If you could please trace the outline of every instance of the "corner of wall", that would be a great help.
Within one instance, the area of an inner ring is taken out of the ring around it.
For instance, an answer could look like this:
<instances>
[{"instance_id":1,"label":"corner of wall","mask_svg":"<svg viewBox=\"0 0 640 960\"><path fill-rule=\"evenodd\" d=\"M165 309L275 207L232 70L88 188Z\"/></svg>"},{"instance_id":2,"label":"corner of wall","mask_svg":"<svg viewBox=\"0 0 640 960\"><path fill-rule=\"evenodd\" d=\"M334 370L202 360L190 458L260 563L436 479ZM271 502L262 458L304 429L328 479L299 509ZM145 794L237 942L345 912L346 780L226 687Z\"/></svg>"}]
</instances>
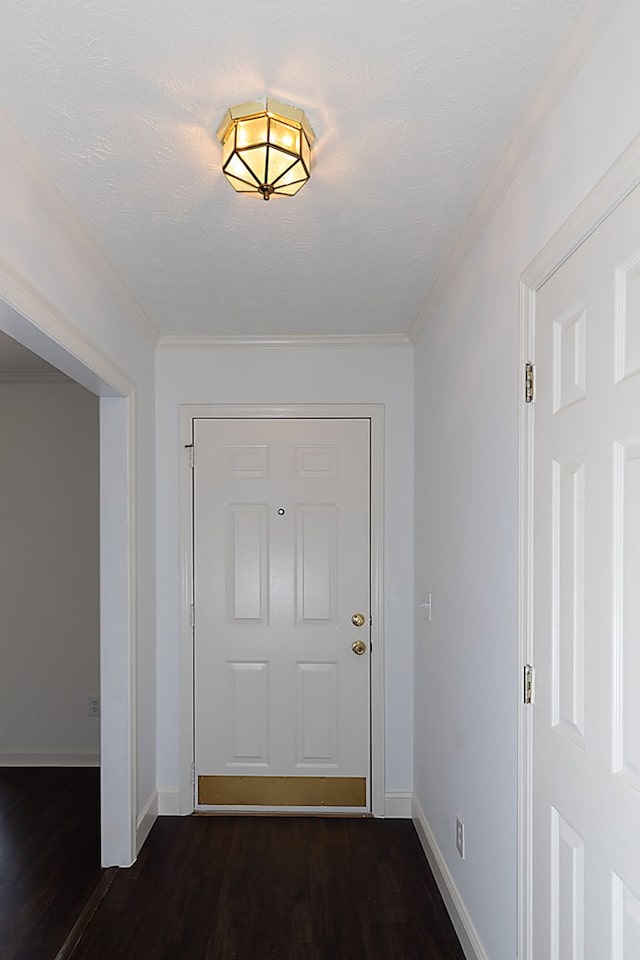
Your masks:
<instances>
[{"instance_id":1,"label":"corner of wall","mask_svg":"<svg viewBox=\"0 0 640 960\"><path fill-rule=\"evenodd\" d=\"M412 815L412 791L405 791L387 790L385 793L384 814L385 818L395 818L410 819Z\"/></svg>"},{"instance_id":2,"label":"corner of wall","mask_svg":"<svg viewBox=\"0 0 640 960\"><path fill-rule=\"evenodd\" d=\"M158 815L158 793L155 789L147 800L137 818L136 825L136 854L139 853L153 826Z\"/></svg>"},{"instance_id":3,"label":"corner of wall","mask_svg":"<svg viewBox=\"0 0 640 960\"><path fill-rule=\"evenodd\" d=\"M179 787L173 787L163 786L158 788L158 816L178 816L182 815L181 806L181 795Z\"/></svg>"}]
</instances>

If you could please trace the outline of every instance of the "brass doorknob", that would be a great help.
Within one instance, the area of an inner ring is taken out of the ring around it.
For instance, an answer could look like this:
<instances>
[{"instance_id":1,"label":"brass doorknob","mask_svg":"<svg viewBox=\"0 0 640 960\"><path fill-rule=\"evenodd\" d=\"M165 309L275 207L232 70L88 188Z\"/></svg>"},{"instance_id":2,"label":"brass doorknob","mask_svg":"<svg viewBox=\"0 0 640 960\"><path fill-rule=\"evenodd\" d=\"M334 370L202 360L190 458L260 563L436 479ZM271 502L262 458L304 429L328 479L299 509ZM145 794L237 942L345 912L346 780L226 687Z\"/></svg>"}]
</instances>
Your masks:
<instances>
[{"instance_id":1,"label":"brass doorknob","mask_svg":"<svg viewBox=\"0 0 640 960\"><path fill-rule=\"evenodd\" d=\"M366 644L361 640L357 640L352 643L352 650L356 655L361 656L365 653L366 649Z\"/></svg>"},{"instance_id":2,"label":"brass doorknob","mask_svg":"<svg viewBox=\"0 0 640 960\"><path fill-rule=\"evenodd\" d=\"M365 622L365 616L361 613L356 613L351 617L351 621L354 626L359 627L363 626Z\"/></svg>"}]
</instances>

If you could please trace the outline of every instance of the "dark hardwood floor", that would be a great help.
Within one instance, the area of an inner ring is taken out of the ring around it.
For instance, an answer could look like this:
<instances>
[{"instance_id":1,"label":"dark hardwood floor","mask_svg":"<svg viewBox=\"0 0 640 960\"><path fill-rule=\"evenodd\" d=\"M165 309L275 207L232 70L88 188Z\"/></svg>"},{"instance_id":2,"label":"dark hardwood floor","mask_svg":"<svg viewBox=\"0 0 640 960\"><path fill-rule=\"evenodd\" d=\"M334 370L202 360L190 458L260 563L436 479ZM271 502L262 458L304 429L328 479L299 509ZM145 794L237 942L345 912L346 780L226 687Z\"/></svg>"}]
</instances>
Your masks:
<instances>
[{"instance_id":1,"label":"dark hardwood floor","mask_svg":"<svg viewBox=\"0 0 640 960\"><path fill-rule=\"evenodd\" d=\"M119 871L73 954L73 960L280 960L465 960L425 860L411 821L392 820L266 817L195 817L158 819L134 867Z\"/></svg>"},{"instance_id":2,"label":"dark hardwood floor","mask_svg":"<svg viewBox=\"0 0 640 960\"><path fill-rule=\"evenodd\" d=\"M409 960L465 960L410 821L290 817L219 817L159 818L135 865L108 877L99 868L99 770L89 769L54 769L0 768L0 959L5 960L54 960L66 939L65 960ZM94 892L87 926L68 934Z\"/></svg>"},{"instance_id":3,"label":"dark hardwood floor","mask_svg":"<svg viewBox=\"0 0 640 960\"><path fill-rule=\"evenodd\" d=\"M99 770L90 768L0 768L0 957L4 960L53 960L100 879Z\"/></svg>"}]
</instances>

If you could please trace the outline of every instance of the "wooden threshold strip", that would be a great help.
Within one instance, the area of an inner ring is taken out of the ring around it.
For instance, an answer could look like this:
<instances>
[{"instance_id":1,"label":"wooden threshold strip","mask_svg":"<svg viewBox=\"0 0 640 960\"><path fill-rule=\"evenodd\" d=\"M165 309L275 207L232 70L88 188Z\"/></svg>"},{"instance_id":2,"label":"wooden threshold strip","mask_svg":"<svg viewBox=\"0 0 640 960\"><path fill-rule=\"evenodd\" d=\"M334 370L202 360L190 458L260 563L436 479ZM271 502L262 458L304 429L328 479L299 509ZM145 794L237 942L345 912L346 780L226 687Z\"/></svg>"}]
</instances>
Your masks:
<instances>
[{"instance_id":1,"label":"wooden threshold strip","mask_svg":"<svg viewBox=\"0 0 640 960\"><path fill-rule=\"evenodd\" d=\"M59 951L55 956L54 960L71 960L86 930L96 913L102 901L106 895L118 872L118 867L111 867L104 870L91 896L85 905Z\"/></svg>"}]
</instances>

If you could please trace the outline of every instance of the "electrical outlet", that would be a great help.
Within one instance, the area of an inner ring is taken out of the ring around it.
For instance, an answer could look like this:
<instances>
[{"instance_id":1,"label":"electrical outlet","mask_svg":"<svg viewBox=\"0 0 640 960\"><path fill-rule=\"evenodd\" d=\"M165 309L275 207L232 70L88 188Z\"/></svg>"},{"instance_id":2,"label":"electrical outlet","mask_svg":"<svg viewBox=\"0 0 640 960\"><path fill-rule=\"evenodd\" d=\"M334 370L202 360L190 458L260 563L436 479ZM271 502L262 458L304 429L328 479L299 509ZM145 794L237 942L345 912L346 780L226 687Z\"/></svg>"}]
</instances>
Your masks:
<instances>
[{"instance_id":1,"label":"electrical outlet","mask_svg":"<svg viewBox=\"0 0 640 960\"><path fill-rule=\"evenodd\" d=\"M100 716L100 701L99 697L89 697L88 702L88 715L96 717Z\"/></svg>"},{"instance_id":2,"label":"electrical outlet","mask_svg":"<svg viewBox=\"0 0 640 960\"><path fill-rule=\"evenodd\" d=\"M465 860L465 826L463 821L458 815L456 818L456 847L461 858L461 859Z\"/></svg>"}]
</instances>

